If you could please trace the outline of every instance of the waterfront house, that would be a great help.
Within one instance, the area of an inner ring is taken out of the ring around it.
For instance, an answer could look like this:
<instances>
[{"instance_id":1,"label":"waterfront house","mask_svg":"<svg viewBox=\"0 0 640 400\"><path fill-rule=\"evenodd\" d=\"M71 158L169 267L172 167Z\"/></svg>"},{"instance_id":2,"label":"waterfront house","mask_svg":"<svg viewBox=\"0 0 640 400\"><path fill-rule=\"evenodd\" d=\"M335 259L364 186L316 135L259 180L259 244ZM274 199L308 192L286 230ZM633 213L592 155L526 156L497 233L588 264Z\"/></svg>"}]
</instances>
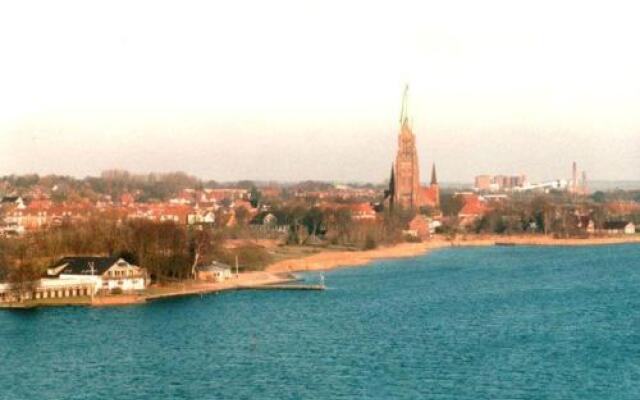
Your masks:
<instances>
[{"instance_id":1,"label":"waterfront house","mask_svg":"<svg viewBox=\"0 0 640 400\"><path fill-rule=\"evenodd\" d=\"M207 281L222 282L227 279L231 278L232 275L230 266L220 262L214 261L210 263L196 266L195 270L196 272L196 280Z\"/></svg>"},{"instance_id":2,"label":"waterfront house","mask_svg":"<svg viewBox=\"0 0 640 400\"><path fill-rule=\"evenodd\" d=\"M625 221L609 221L604 223L603 228L605 233L614 235L621 234L635 234L636 230L635 224L633 222Z\"/></svg>"},{"instance_id":3,"label":"waterfront house","mask_svg":"<svg viewBox=\"0 0 640 400\"><path fill-rule=\"evenodd\" d=\"M132 265L122 258L114 257L65 257L47 269L47 278L58 278L60 281L73 280L80 282L87 282L91 284L94 294L99 293L105 294L117 291L128 292L145 289L148 282L146 270L138 266Z\"/></svg>"}]
</instances>

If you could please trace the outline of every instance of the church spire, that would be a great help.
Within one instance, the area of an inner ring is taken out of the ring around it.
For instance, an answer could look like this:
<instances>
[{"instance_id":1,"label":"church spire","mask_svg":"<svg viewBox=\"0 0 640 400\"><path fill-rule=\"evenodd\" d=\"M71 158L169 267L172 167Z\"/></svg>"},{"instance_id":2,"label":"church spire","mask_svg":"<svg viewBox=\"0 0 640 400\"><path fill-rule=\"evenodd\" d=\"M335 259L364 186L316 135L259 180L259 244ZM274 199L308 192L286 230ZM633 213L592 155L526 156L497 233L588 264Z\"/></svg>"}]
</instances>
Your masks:
<instances>
[{"instance_id":1,"label":"church spire","mask_svg":"<svg viewBox=\"0 0 640 400\"><path fill-rule=\"evenodd\" d=\"M400 122L401 126L403 126L408 123L408 98L409 86L407 83L405 86L402 103L400 118Z\"/></svg>"},{"instance_id":2,"label":"church spire","mask_svg":"<svg viewBox=\"0 0 640 400\"><path fill-rule=\"evenodd\" d=\"M389 189L391 205L393 208L393 200L396 192L395 181L395 168L393 162L391 166L391 171L389 185Z\"/></svg>"},{"instance_id":3,"label":"church spire","mask_svg":"<svg viewBox=\"0 0 640 400\"><path fill-rule=\"evenodd\" d=\"M437 185L438 183L436 173L436 168L435 161L432 166L431 179L431 185Z\"/></svg>"}]
</instances>

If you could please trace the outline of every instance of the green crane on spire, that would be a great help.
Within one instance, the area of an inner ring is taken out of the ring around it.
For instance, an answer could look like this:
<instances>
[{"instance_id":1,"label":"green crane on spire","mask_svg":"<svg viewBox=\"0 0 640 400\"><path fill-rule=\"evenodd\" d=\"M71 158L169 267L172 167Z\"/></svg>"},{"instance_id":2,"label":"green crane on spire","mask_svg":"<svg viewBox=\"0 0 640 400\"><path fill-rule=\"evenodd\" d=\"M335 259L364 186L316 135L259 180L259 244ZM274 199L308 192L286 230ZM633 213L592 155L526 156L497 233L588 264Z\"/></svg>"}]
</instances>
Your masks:
<instances>
[{"instance_id":1,"label":"green crane on spire","mask_svg":"<svg viewBox=\"0 0 640 400\"><path fill-rule=\"evenodd\" d=\"M409 86L410 85L406 84L403 96L401 112L400 117L400 124L404 126L404 125L408 123L408 98Z\"/></svg>"}]
</instances>

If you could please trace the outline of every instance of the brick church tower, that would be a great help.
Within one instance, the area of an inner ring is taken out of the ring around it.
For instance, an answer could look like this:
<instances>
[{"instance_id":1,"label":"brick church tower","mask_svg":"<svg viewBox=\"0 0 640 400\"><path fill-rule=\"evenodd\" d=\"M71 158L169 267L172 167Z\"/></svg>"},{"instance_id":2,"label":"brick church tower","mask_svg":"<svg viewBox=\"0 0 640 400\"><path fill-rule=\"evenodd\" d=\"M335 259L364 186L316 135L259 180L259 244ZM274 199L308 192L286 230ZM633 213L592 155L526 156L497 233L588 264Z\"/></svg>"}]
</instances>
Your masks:
<instances>
[{"instance_id":1,"label":"brick church tower","mask_svg":"<svg viewBox=\"0 0 640 400\"><path fill-rule=\"evenodd\" d=\"M418 208L421 204L421 196L418 158L416 146L416 140L411 128L408 115L408 84L404 92L400 120L400 132L398 136L398 148L394 168L394 173L393 180L394 184L393 193L393 204L403 208Z\"/></svg>"}]
</instances>

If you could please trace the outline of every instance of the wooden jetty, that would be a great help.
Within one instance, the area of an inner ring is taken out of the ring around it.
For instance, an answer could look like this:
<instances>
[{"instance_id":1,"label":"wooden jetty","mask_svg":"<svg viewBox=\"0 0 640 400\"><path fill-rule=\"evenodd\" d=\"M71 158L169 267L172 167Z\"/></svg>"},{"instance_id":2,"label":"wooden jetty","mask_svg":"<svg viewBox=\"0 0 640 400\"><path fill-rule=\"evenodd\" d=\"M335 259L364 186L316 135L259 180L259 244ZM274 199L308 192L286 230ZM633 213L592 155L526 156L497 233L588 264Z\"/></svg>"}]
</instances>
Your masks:
<instances>
[{"instance_id":1,"label":"wooden jetty","mask_svg":"<svg viewBox=\"0 0 640 400\"><path fill-rule=\"evenodd\" d=\"M321 284L273 284L269 285L243 286L238 287L239 289L250 290L317 290L324 290L326 289L325 285Z\"/></svg>"}]
</instances>

